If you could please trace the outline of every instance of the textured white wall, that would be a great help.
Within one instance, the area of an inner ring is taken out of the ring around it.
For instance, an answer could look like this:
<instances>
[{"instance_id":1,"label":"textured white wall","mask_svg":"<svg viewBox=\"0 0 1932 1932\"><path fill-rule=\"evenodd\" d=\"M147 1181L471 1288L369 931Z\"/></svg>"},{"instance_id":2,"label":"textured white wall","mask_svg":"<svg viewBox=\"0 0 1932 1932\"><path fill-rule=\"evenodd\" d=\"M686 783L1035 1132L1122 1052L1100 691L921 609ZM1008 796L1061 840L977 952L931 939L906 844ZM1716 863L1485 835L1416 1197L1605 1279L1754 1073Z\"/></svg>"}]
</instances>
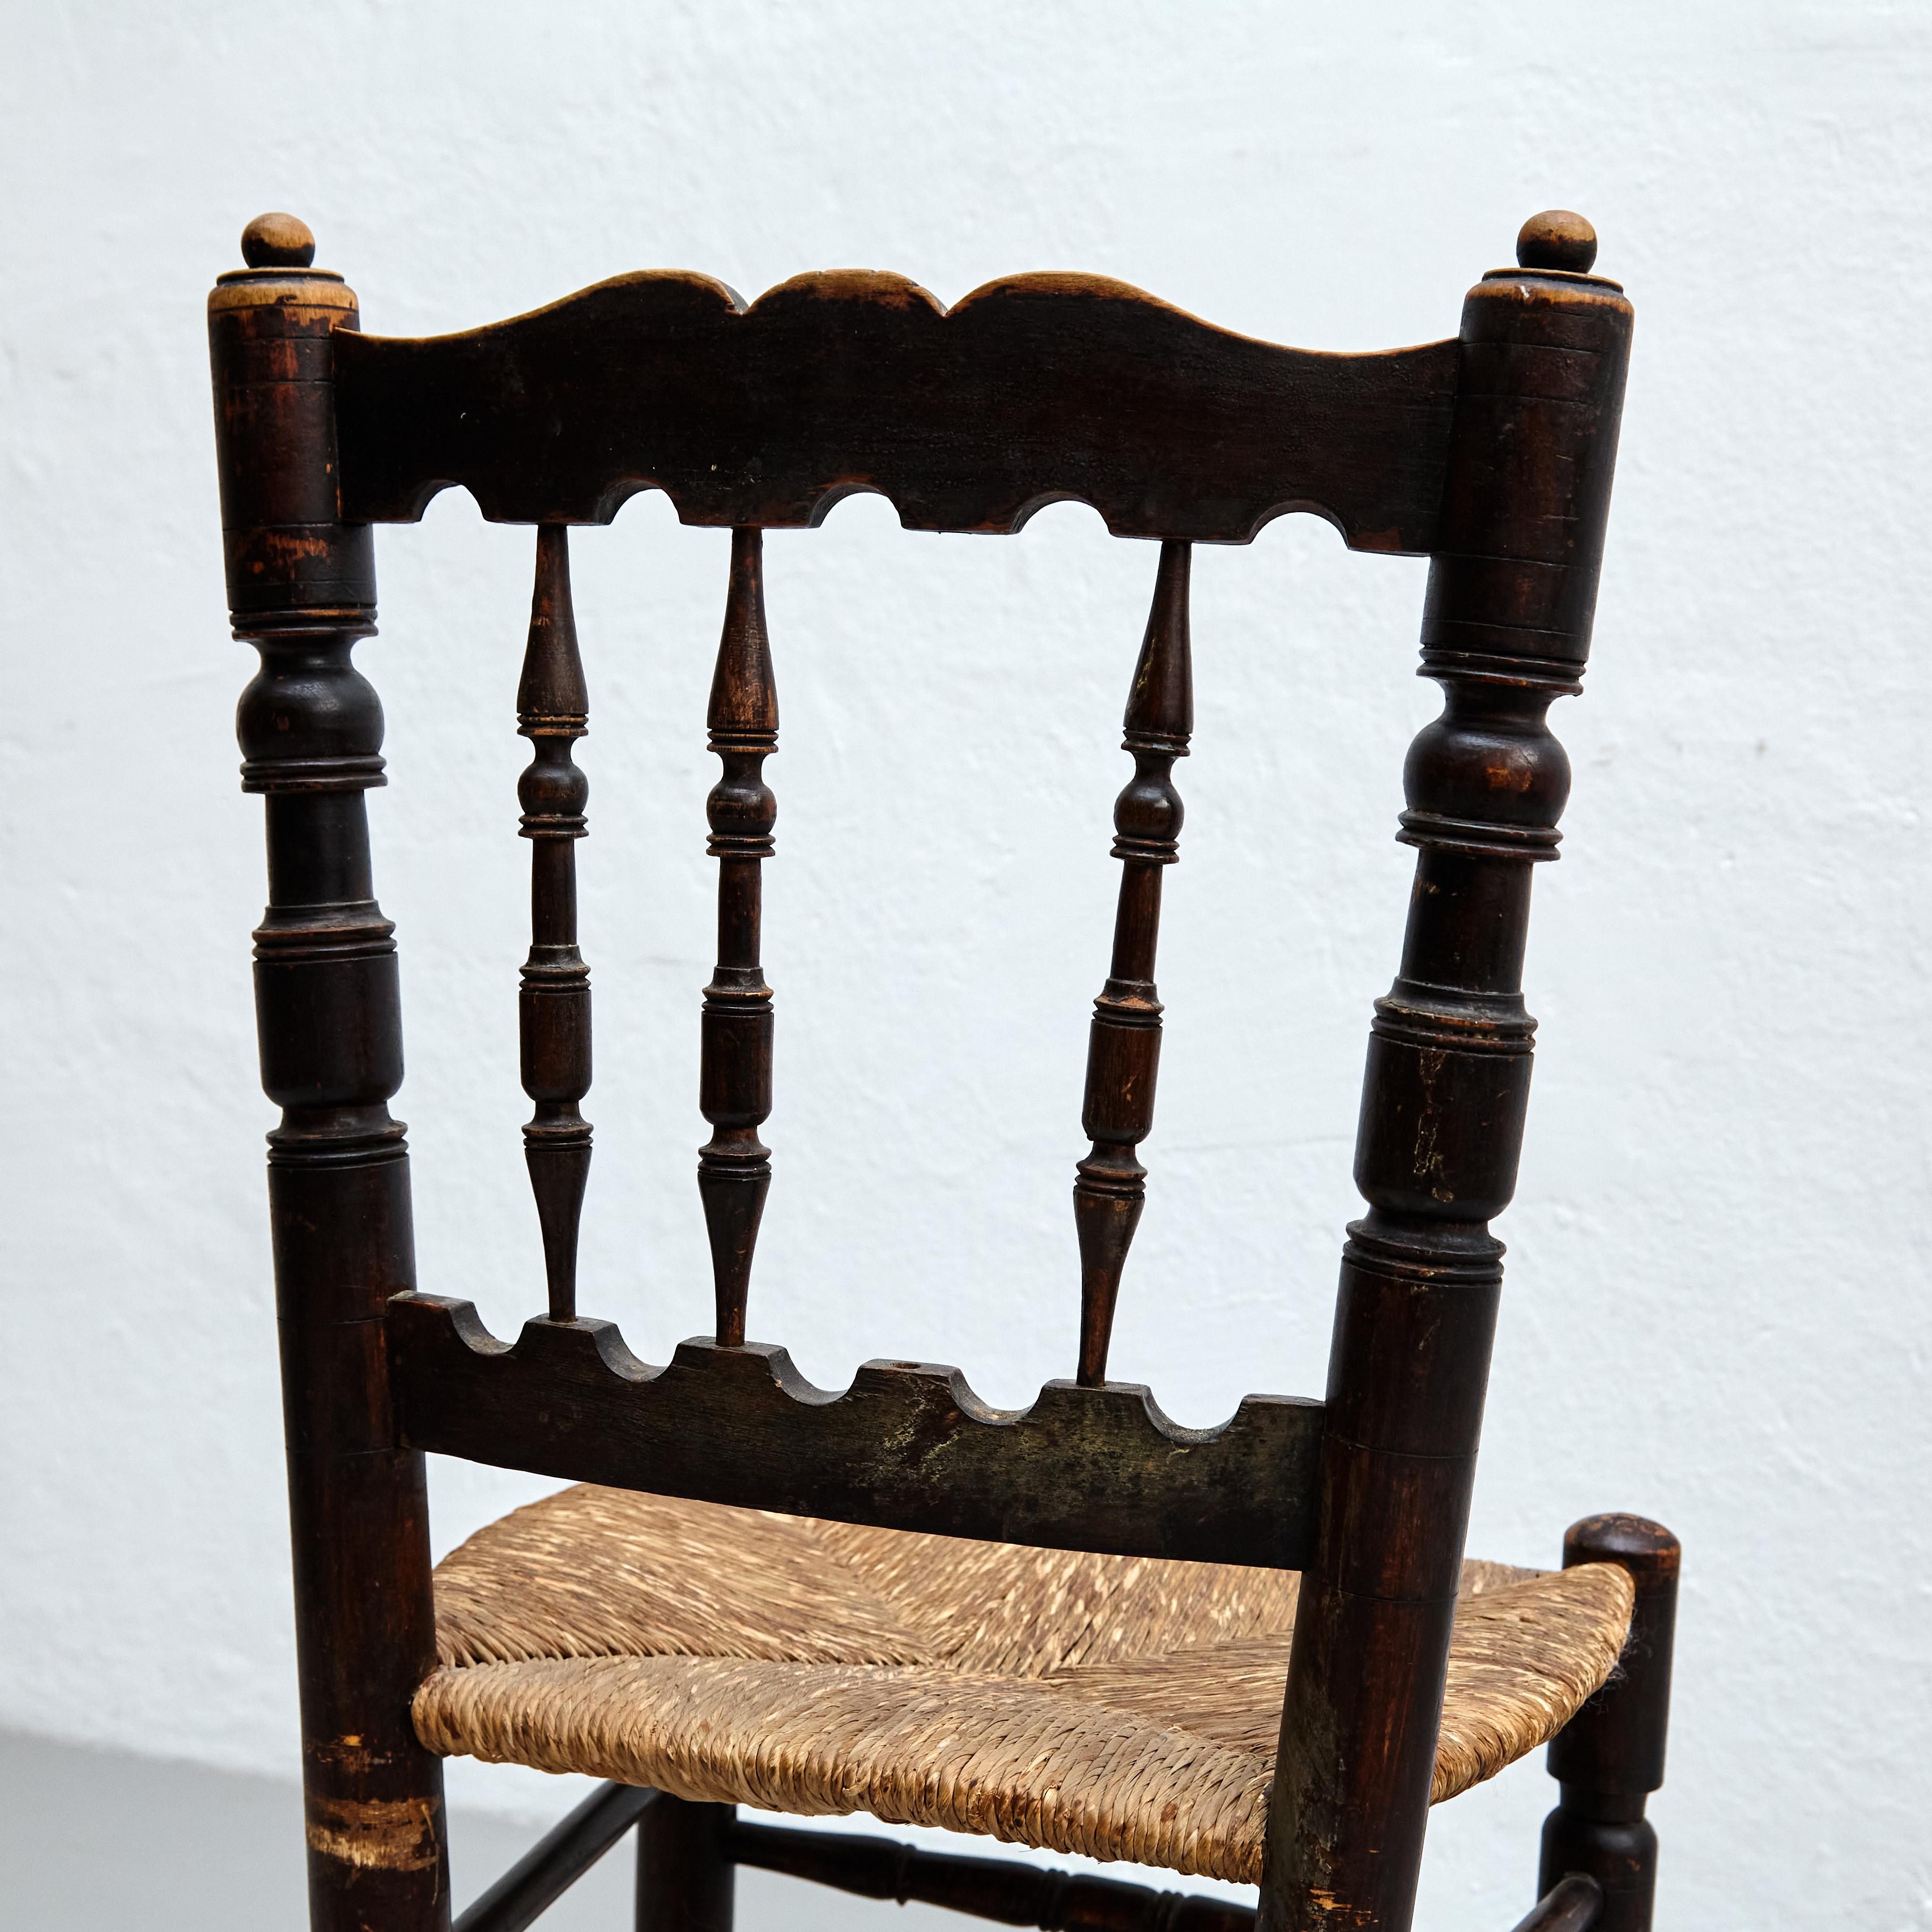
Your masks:
<instances>
[{"instance_id":1,"label":"textured white wall","mask_svg":"<svg viewBox=\"0 0 1932 1932\"><path fill-rule=\"evenodd\" d=\"M460 327L624 268L688 265L748 293L823 266L890 266L952 299L999 272L1068 266L1121 275L1221 323L1281 340L1378 348L1453 332L1462 290L1508 257L1519 221L1550 204L1588 212L1640 320L1590 687L1555 718L1578 774L1563 862L1538 878L1529 996L1544 1024L1472 1548L1552 1561L1563 1526L1624 1506L1668 1521L1688 1549L1671 1780L1653 1812L1664 1838L1664 1923L1928 1925L1925 453L1931 17L1922 8L1827 4L128 4L18 10L1 76L0 602L6 638L6 1342L0 1354L0 1724L213 1763L287 1770L295 1729L260 1137L244 938L262 900L258 806L238 795L230 734L250 657L226 638L200 302L266 208L302 214L391 333ZM983 1393L1019 1401L1067 1370L1075 1307L1070 1208L1087 1004L1105 970L1119 721L1154 552L1108 539L1090 511L1060 506L1010 542L899 533L863 498L768 546L770 609L784 712L769 976L778 991L776 1150L753 1313L833 1384L866 1355L962 1362ZM1306 518L1198 559L1197 753L1180 770L1189 811L1160 981L1170 1008L1150 1202L1124 1293L1115 1371L1154 1382L1171 1413L1219 1418L1250 1387L1318 1390L1369 1004L1394 967L1411 856L1391 840L1402 746L1433 712L1412 672L1424 566L1355 556ZM481 526L466 497L379 542L384 628L360 660L385 696L392 787L372 797L380 892L400 927L425 1286L473 1295L500 1333L541 1300L517 1126L514 982L524 945L512 703L529 583L528 534ZM723 587L725 538L682 530L658 496L574 546L593 735L592 838L580 850L599 1024L584 1299L658 1359L710 1307L693 1180L698 992L710 963L704 698ZM1427 1923L1508 1924L1523 1903L1550 1786L1534 1765L1437 1816ZM440 1466L440 1547L538 1485ZM530 1786L470 1779L482 1802L530 1803Z\"/></svg>"}]
</instances>

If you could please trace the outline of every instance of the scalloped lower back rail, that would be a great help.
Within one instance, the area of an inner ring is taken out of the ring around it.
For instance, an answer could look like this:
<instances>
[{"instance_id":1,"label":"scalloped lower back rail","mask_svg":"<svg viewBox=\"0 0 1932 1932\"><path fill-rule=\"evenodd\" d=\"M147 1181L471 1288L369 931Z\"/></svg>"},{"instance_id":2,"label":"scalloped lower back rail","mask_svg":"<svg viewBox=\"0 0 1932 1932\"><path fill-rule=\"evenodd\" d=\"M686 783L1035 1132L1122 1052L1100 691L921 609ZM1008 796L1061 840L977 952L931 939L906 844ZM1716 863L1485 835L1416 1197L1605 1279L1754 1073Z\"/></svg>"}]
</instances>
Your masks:
<instances>
[{"instance_id":1,"label":"scalloped lower back rail","mask_svg":"<svg viewBox=\"0 0 1932 1932\"><path fill-rule=\"evenodd\" d=\"M387 1324L402 1438L408 1447L548 1475L718 1503L1040 1546L1298 1569L1309 1548L1324 1408L1318 1401L1250 1395L1220 1428L1188 1430L1165 1418L1144 1387L1052 1382L1025 1412L998 1412L978 1400L956 1370L929 1364L872 1361L842 1394L819 1390L800 1376L782 1348L685 1342L668 1368L650 1368L631 1354L610 1322L530 1321L514 1347L490 1335L468 1302L406 1294L389 1303Z\"/></svg>"},{"instance_id":2,"label":"scalloped lower back rail","mask_svg":"<svg viewBox=\"0 0 1932 1932\"><path fill-rule=\"evenodd\" d=\"M1454 340L1381 353L1337 354L1279 346L1214 326L1125 284L1088 274L1029 274L988 284L947 310L915 283L889 274L842 271L796 278L744 309L724 284L696 274L667 271L617 277L532 313L461 334L418 340L337 333L334 370L346 522L412 521L439 489L466 487L491 521L604 523L638 489L664 488L687 524L784 527L813 524L843 495L869 490L887 496L909 529L1004 532L1043 504L1069 498L1090 503L1116 535L1243 544L1270 517L1292 508L1323 514L1357 550L1422 554L1435 546L1461 351Z\"/></svg>"}]
</instances>

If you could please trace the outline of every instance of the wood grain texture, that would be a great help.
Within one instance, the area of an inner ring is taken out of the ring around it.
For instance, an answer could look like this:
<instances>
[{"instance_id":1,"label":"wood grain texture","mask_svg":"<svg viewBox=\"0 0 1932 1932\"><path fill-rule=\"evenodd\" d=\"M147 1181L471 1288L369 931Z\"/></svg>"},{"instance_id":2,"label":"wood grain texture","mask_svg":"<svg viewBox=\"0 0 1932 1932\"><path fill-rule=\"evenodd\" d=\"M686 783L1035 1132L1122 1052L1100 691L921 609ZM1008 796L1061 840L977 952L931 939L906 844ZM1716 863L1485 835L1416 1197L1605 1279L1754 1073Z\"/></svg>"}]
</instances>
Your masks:
<instances>
[{"instance_id":1,"label":"wood grain texture","mask_svg":"<svg viewBox=\"0 0 1932 1932\"><path fill-rule=\"evenodd\" d=\"M514 1348L489 1335L470 1304L418 1294L392 1303L388 1325L401 1435L410 1447L569 1479L838 1520L1054 1548L1297 1568L1304 1556L1323 1416L1320 1404L1288 1398L1250 1395L1218 1430L1185 1430L1163 1417L1144 1388L1118 1383L1091 1390L1056 1381L1024 1412L998 1412L977 1400L955 1369L881 1360L865 1364L848 1390L834 1395L804 1381L780 1348L682 1343L669 1366L656 1370L632 1356L611 1323L529 1322Z\"/></svg>"},{"instance_id":2,"label":"wood grain texture","mask_svg":"<svg viewBox=\"0 0 1932 1932\"><path fill-rule=\"evenodd\" d=\"M1453 340L1382 354L1331 355L1276 346L1215 328L1124 284L1091 275L1032 274L988 284L947 311L917 284L892 274L837 271L796 278L746 308L724 284L696 274L665 272L618 277L526 316L442 338L344 338L336 356L344 517L352 523L414 520L439 488L464 486L492 521L604 523L638 489L662 487L689 524L808 526L843 495L871 490L890 498L908 529L1006 532L1046 503L1070 498L1091 503L1116 535L1240 543L1284 510L1322 514L1355 549L1423 554L1434 545L1460 350Z\"/></svg>"},{"instance_id":3,"label":"wood grain texture","mask_svg":"<svg viewBox=\"0 0 1932 1932\"><path fill-rule=\"evenodd\" d=\"M373 538L366 525L344 516L340 503L337 414L333 378L337 346L360 326L357 298L337 273L286 265L291 250L256 236L247 253L250 266L220 275L208 300L208 320L229 608L236 624L304 626L320 614L369 614L376 601Z\"/></svg>"}]
</instances>

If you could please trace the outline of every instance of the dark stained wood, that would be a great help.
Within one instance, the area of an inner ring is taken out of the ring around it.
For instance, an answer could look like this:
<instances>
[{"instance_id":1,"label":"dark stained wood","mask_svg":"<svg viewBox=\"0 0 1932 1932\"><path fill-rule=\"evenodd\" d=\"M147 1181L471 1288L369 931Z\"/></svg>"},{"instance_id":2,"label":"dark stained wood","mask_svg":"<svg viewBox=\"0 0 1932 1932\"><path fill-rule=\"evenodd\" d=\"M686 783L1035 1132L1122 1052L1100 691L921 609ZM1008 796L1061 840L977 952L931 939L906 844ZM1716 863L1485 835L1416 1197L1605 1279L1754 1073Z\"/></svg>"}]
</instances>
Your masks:
<instances>
[{"instance_id":1,"label":"dark stained wood","mask_svg":"<svg viewBox=\"0 0 1932 1932\"><path fill-rule=\"evenodd\" d=\"M530 1321L513 1348L488 1335L470 1304L416 1294L391 1305L388 1337L401 1434L410 1447L544 1474L725 1504L1042 1546L1298 1568L1304 1556L1322 1417L1318 1403L1250 1395L1218 1430L1184 1430L1166 1420L1144 1388L1116 1382L1095 1390L1054 1381L1027 1412L998 1412L978 1401L957 1370L938 1365L871 1361L838 1396L806 1382L782 1348L683 1342L668 1367L653 1370L632 1355L610 1322Z\"/></svg>"},{"instance_id":2,"label":"dark stained wood","mask_svg":"<svg viewBox=\"0 0 1932 1932\"><path fill-rule=\"evenodd\" d=\"M578 944L574 842L585 835L589 781L573 762L573 742L588 731L588 700L574 623L566 527L550 524L539 526L529 640L518 697L518 733L532 740L533 759L520 779L520 836L532 842L532 944L521 974L519 1004L521 1081L535 1109L524 1130L526 1163L540 1219L550 1318L568 1321L575 1312L575 1275L580 1214L591 1158L592 1130L580 1111L592 1080L592 1020L589 972Z\"/></svg>"},{"instance_id":3,"label":"dark stained wood","mask_svg":"<svg viewBox=\"0 0 1932 1932\"><path fill-rule=\"evenodd\" d=\"M670 1801L652 1790L606 1783L576 1808L456 1918L452 1932L524 1932L616 1844L650 1807Z\"/></svg>"},{"instance_id":4,"label":"dark stained wood","mask_svg":"<svg viewBox=\"0 0 1932 1932\"><path fill-rule=\"evenodd\" d=\"M262 661L237 710L244 788L266 801L270 902L256 938L255 988L263 1089L283 1114L269 1140L268 1190L285 1400L311 1926L318 1932L440 1932L449 1919L441 1767L414 1737L410 1696L435 1663L424 1460L398 1443L382 1338L386 1300L414 1281L410 1192L403 1128L388 1112L403 1070L394 930L374 897L364 791L382 782L381 706L350 657L356 640L375 628L369 534L336 521L330 372L332 332L356 326L355 298L338 278L308 269L313 238L289 217L254 224L244 243L249 269L220 278L208 313L232 621Z\"/></svg>"},{"instance_id":5,"label":"dark stained wood","mask_svg":"<svg viewBox=\"0 0 1932 1932\"><path fill-rule=\"evenodd\" d=\"M342 518L338 493L340 468L333 375L337 344L360 326L356 299L339 274L291 262L305 245L266 229L244 238L248 268L219 276L208 305L229 606L236 627L281 624L298 628L320 615L368 629L375 602L373 542L368 527Z\"/></svg>"},{"instance_id":6,"label":"dark stained wood","mask_svg":"<svg viewBox=\"0 0 1932 1932\"><path fill-rule=\"evenodd\" d=\"M1570 778L1545 714L1587 658L1632 311L1602 278L1589 224L1562 210L1532 219L1505 269L1472 291L1455 340L1380 356L1282 350L1212 328L1119 284L1066 274L992 284L945 312L916 285L890 274L802 277L746 308L719 284L682 274L632 275L468 335L426 341L363 338L341 278L313 268L314 239L293 217L263 217L208 305L229 598L262 670L244 694L244 788L263 794L268 820L269 910L256 936L264 1088L284 1110L271 1137L274 1240L293 1538L314 1926L322 1932L441 1932L448 1922L440 1770L409 1722L410 1696L434 1661L422 1452L434 1450L554 1476L913 1530L1303 1570L1258 1923L1266 1932L1407 1932L1496 1317L1502 1248L1489 1232L1514 1189L1534 1030L1520 992L1532 864L1553 857ZM1046 502L1078 497L1111 528L1164 541L1153 611L1126 726L1137 772L1116 806L1124 864L1112 971L1096 1006L1076 1200L1084 1268L1078 1381L1049 1384L1031 1409L997 1412L956 1371L875 1361L834 1395L800 1378L782 1352L742 1339L753 1244L768 1177L771 1003L760 964L760 870L775 810L762 764L776 743L777 710L760 580L760 526L810 525L842 494L883 492L913 528L1002 531ZM1406 767L1400 837L1418 850L1402 962L1376 1005L1358 1125L1355 1177L1368 1211L1349 1230L1324 1404L1250 1396L1218 1430L1184 1430L1142 1388L1104 1381L1108 1330L1144 1178L1136 1151L1151 1126L1160 1009L1154 984L1162 866L1173 860L1181 806L1171 780L1192 724L1186 608L1189 544L1245 542L1270 514L1313 509L1359 549L1431 554L1421 671L1444 691ZM437 489L471 488L487 517L540 526L520 728L533 742L520 794L532 842L532 945L523 990L529 1131L550 1312L510 1346L489 1336L469 1305L414 1293L403 1130L387 1112L402 1074L394 946L373 892L364 790L382 782L382 717L351 658L374 627L371 523L418 518ZM587 714L568 600L566 524L608 520L628 494L662 487L687 522L734 527L732 576L710 713L712 850L721 859L718 968L706 992L700 1185L712 1240L717 1337L653 1370L625 1349L615 1328L574 1316L576 1229L590 1129L578 1111L590 1080L588 982L577 951L572 841L581 831L585 782L572 761ZM1594 1518L1572 1532L1565 1562L1626 1563L1639 1585L1624 1675L1588 1704L1551 1748L1562 1790L1543 1841L1544 1896L1525 1926L1648 1932L1655 1841L1642 1817L1662 1778L1676 1546L1655 1526ZM1219 1932L1247 1922L1228 1907L734 1822L729 1807L645 1803L638 1923L652 1932L727 1932L734 1850L870 1895L945 1896L1012 1923Z\"/></svg>"},{"instance_id":7,"label":"dark stained wood","mask_svg":"<svg viewBox=\"0 0 1932 1932\"><path fill-rule=\"evenodd\" d=\"M931 1904L1005 1924L1042 1928L1040 1932L1252 1932L1254 1910L1214 1898L1165 1892L1124 1882L1002 1860L927 1852L892 1840L738 1822L728 1833L728 1851L734 1861L874 1899Z\"/></svg>"},{"instance_id":8,"label":"dark stained wood","mask_svg":"<svg viewBox=\"0 0 1932 1932\"><path fill-rule=\"evenodd\" d=\"M1045 503L1071 498L1091 503L1117 535L1245 543L1270 517L1292 508L1318 511L1358 549L1421 554L1433 547L1460 351L1450 341L1380 355L1336 356L1278 347L1217 329L1124 284L1084 274L1026 274L986 285L948 311L902 276L854 271L800 276L750 306L709 277L667 272L618 277L534 313L462 334L424 340L362 337L343 344L340 360L344 514L358 521L412 521L440 488L463 485L493 521L605 523L637 489L662 486L689 524L806 526L855 490L884 493L910 529L1008 531Z\"/></svg>"},{"instance_id":9,"label":"dark stained wood","mask_svg":"<svg viewBox=\"0 0 1932 1932\"><path fill-rule=\"evenodd\" d=\"M700 1152L698 1178L713 1266L716 1340L727 1348L742 1345L753 1252L771 1177L770 1154L757 1132L771 1111L774 1019L770 992L760 961L762 862L772 853L776 801L762 776L763 760L776 750L779 714L763 599L761 532L754 527L734 530L727 608L709 706L709 749L722 759L723 774L708 796L709 854L719 860L717 961L701 1011L700 1112L715 1131Z\"/></svg>"},{"instance_id":10,"label":"dark stained wood","mask_svg":"<svg viewBox=\"0 0 1932 1932\"><path fill-rule=\"evenodd\" d=\"M1600 1932L1650 1932L1658 1849L1654 1829L1644 1815L1648 1795L1664 1783L1681 1546L1662 1526L1628 1514L1588 1517L1572 1526L1564 1538L1563 1568L1603 1561L1621 1563L1630 1574L1636 1591L1630 1634L1616 1676L1586 1704L1549 1747L1549 1770L1561 1784L1562 1800L1544 1825L1539 1884L1547 1888L1561 1874L1586 1873L1600 1886L1604 1899Z\"/></svg>"},{"instance_id":11,"label":"dark stained wood","mask_svg":"<svg viewBox=\"0 0 1932 1932\"><path fill-rule=\"evenodd\" d=\"M1187 755L1194 712L1188 608L1191 548L1183 542L1162 544L1154 599L1125 716L1124 748L1135 757L1136 775L1116 800L1114 856L1123 862L1111 970L1091 1019L1082 1127L1093 1145L1078 1167L1073 1198L1082 1268L1082 1304L1077 1378L1084 1387L1103 1383L1116 1300L1126 1256L1144 1205L1145 1173L1136 1150L1152 1127L1163 1011L1154 982L1162 868L1177 862L1184 808L1171 775L1176 759Z\"/></svg>"},{"instance_id":12,"label":"dark stained wood","mask_svg":"<svg viewBox=\"0 0 1932 1932\"><path fill-rule=\"evenodd\" d=\"M1274 1785L1261 1924L1269 1932L1400 1932L1412 1915L1501 1276L1502 1250L1487 1225L1512 1198L1528 1096L1533 1028L1520 993L1532 861L1553 858L1570 770L1544 716L1555 696L1577 689L1588 647L1610 489L1632 314L1617 284L1552 266L1534 222L1517 268L1487 274L1465 302L1461 381L1423 627L1423 672L1443 685L1444 710L1411 748L1400 837L1419 850L1401 970L1372 1024L1354 1172L1370 1211L1348 1231L1331 1353L1318 1532L1300 1594Z\"/></svg>"},{"instance_id":13,"label":"dark stained wood","mask_svg":"<svg viewBox=\"0 0 1932 1932\"><path fill-rule=\"evenodd\" d=\"M639 1823L635 1932L733 1932L736 1875L729 1846L736 1811L731 1805L690 1802L660 1793L659 1801L645 1811Z\"/></svg>"},{"instance_id":14,"label":"dark stained wood","mask_svg":"<svg viewBox=\"0 0 1932 1932\"><path fill-rule=\"evenodd\" d=\"M1573 1873L1558 1879L1514 1929L1514 1932L1588 1932L1600 1923L1604 1894L1595 1880L1581 1873Z\"/></svg>"}]
</instances>

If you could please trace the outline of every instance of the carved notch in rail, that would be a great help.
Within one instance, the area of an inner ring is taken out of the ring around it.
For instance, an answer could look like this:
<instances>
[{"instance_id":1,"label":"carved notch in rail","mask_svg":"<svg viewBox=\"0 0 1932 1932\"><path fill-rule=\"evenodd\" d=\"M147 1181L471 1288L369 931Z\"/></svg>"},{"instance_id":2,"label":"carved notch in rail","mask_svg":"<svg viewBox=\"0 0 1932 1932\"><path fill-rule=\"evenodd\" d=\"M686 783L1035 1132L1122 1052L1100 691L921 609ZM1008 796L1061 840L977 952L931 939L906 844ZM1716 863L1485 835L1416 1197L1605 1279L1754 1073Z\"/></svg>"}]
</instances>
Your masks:
<instances>
[{"instance_id":1,"label":"carved notch in rail","mask_svg":"<svg viewBox=\"0 0 1932 1932\"><path fill-rule=\"evenodd\" d=\"M488 1464L711 1502L1037 1546L1299 1568L1309 1547L1324 1410L1318 1402L1250 1395L1219 1428L1196 1431L1174 1424L1140 1385L1052 1382L1025 1412L994 1410L975 1396L958 1370L936 1364L868 1362L842 1394L818 1390L797 1373L782 1348L682 1343L668 1367L652 1368L632 1354L608 1322L531 1320L514 1347L490 1335L470 1303L405 1294L388 1305L392 1384L406 1445Z\"/></svg>"}]
</instances>

